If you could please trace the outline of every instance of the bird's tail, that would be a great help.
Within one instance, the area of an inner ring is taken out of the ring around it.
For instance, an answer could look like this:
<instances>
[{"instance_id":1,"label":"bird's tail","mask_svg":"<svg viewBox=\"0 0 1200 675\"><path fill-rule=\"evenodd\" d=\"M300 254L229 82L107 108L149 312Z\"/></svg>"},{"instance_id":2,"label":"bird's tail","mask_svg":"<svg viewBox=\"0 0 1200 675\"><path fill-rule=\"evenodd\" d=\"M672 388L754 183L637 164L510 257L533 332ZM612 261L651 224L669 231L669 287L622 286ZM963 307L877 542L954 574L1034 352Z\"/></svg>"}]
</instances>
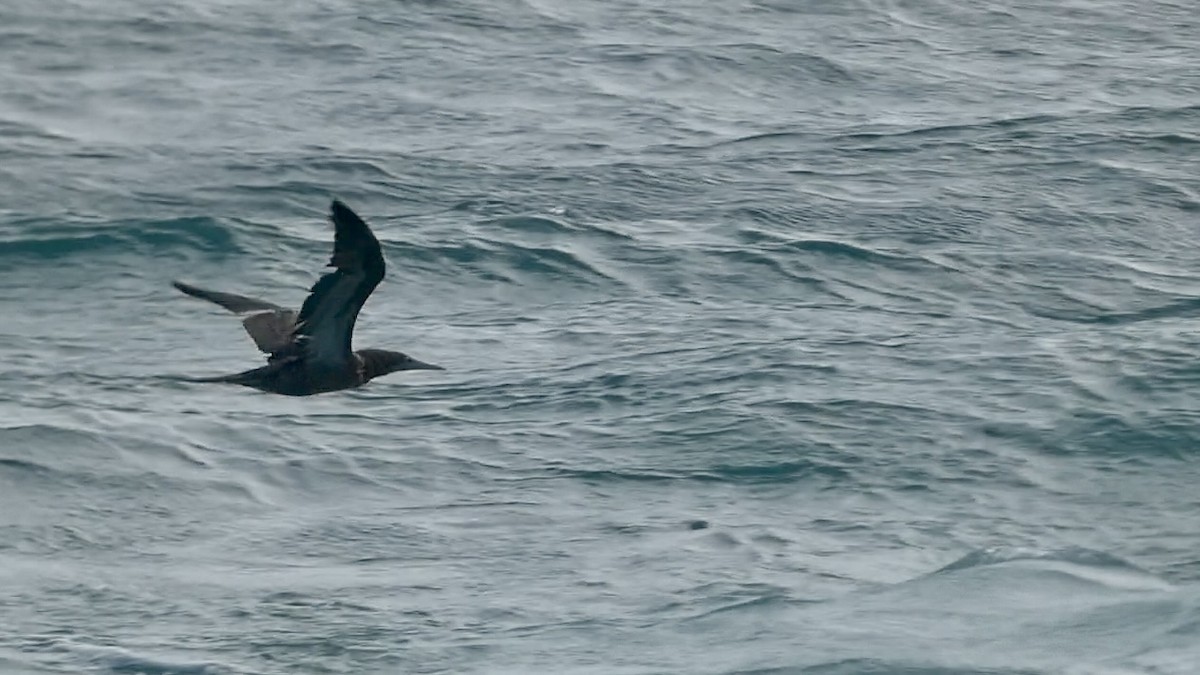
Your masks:
<instances>
[{"instance_id":1,"label":"bird's tail","mask_svg":"<svg viewBox=\"0 0 1200 675\"><path fill-rule=\"evenodd\" d=\"M241 379L242 373L237 374L203 377L189 377L181 376L173 378L180 382L195 383L221 383L242 384Z\"/></svg>"},{"instance_id":2,"label":"bird's tail","mask_svg":"<svg viewBox=\"0 0 1200 675\"><path fill-rule=\"evenodd\" d=\"M278 365L269 365L237 373L213 376L190 378L182 378L182 381L193 383L227 383L259 388L267 385L272 376L278 371Z\"/></svg>"}]
</instances>

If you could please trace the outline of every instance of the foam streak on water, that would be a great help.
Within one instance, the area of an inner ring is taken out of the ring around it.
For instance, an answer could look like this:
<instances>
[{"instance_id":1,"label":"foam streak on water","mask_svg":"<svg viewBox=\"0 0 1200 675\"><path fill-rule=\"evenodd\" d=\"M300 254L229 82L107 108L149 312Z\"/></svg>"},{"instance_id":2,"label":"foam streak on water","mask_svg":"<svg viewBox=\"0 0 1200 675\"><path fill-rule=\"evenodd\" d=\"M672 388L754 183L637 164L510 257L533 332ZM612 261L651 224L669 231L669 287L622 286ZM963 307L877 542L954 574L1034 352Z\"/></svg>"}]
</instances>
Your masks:
<instances>
[{"instance_id":1,"label":"foam streak on water","mask_svg":"<svg viewBox=\"0 0 1200 675\"><path fill-rule=\"evenodd\" d=\"M299 0L295 2L10 0L0 6L0 589L0 671L19 673L423 673L1192 674L1200 660L1197 501L1200 154L1200 14L1178 2L696 2ZM173 277L298 306L329 254L328 199L338 195L374 224L391 267L358 323L357 345L398 348L449 370L384 378L361 390L298 400L171 379L251 368L261 359L234 319L172 290Z\"/></svg>"}]
</instances>

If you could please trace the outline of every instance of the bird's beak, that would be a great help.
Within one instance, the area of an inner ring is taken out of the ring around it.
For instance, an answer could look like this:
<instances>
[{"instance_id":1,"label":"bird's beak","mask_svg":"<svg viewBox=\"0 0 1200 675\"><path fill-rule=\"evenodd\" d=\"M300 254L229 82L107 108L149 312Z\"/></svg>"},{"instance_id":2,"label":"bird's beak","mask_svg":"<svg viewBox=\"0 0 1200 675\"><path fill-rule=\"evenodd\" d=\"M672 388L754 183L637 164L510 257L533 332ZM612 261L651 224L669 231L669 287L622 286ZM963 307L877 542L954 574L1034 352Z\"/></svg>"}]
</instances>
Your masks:
<instances>
[{"instance_id":1,"label":"bird's beak","mask_svg":"<svg viewBox=\"0 0 1200 675\"><path fill-rule=\"evenodd\" d=\"M405 369L443 370L446 369L442 367L434 364L427 363L414 359L413 359L405 364Z\"/></svg>"}]
</instances>

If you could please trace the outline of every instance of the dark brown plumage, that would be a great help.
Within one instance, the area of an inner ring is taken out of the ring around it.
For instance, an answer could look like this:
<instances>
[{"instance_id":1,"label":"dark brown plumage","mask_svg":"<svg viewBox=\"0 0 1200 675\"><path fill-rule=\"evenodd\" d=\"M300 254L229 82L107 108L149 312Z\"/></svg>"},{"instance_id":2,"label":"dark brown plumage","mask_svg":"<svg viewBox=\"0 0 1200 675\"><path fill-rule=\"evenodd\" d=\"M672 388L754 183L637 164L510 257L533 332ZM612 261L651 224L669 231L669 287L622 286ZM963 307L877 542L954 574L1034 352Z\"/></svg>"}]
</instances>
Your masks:
<instances>
[{"instance_id":1,"label":"dark brown plumage","mask_svg":"<svg viewBox=\"0 0 1200 675\"><path fill-rule=\"evenodd\" d=\"M302 396L357 387L378 376L402 370L425 369L442 370L440 366L419 361L399 352L375 349L352 351L352 336L357 317L363 305L385 275L385 263L379 243L366 223L340 201L334 200L331 206L331 219L335 227L334 249L329 265L337 269L322 276L314 285L298 313L265 301L234 294L207 290L177 281L174 287L189 295L213 302L235 313L244 315L243 324L260 349L269 355L266 366L231 375L194 379L190 381L233 383L279 394Z\"/></svg>"}]
</instances>

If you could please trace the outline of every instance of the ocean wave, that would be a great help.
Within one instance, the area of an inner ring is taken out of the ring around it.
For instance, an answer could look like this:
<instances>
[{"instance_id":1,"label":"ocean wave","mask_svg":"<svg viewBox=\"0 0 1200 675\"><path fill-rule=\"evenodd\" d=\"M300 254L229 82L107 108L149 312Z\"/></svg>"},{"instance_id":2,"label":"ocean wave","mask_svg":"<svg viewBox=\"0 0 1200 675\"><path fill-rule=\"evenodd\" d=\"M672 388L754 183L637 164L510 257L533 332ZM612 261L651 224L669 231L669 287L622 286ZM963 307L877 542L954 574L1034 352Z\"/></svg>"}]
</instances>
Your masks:
<instances>
[{"instance_id":1,"label":"ocean wave","mask_svg":"<svg viewBox=\"0 0 1200 675\"><path fill-rule=\"evenodd\" d=\"M973 551L934 572L935 575L979 567L998 565L1021 561L1063 562L1084 567L1121 571L1148 576L1148 572L1117 556L1098 550L1076 547L1054 550L1047 550L1022 547L992 547Z\"/></svg>"},{"instance_id":2,"label":"ocean wave","mask_svg":"<svg viewBox=\"0 0 1200 675\"><path fill-rule=\"evenodd\" d=\"M483 280L517 284L535 279L555 280L559 282L621 287L622 282L599 269L581 256L554 245L525 245L503 240L475 238L454 244L432 244L421 245L385 243L383 248L396 260L404 260L408 266L417 266L430 272L460 277L465 273L473 274Z\"/></svg>"},{"instance_id":3,"label":"ocean wave","mask_svg":"<svg viewBox=\"0 0 1200 675\"><path fill-rule=\"evenodd\" d=\"M960 574L971 575L985 569L992 569L1001 576L993 578L990 573L986 580L980 579L981 588L986 588L999 579L1008 579L1007 584L1023 577L1030 592L1035 584L1044 584L1046 588L1063 593L1069 588L1062 583L1066 580L1077 586L1093 586L1103 591L1166 591L1174 588L1173 584L1117 556L1101 551L1079 547L1051 550L1016 547L995 547L974 551L922 578L928 580Z\"/></svg>"},{"instance_id":4,"label":"ocean wave","mask_svg":"<svg viewBox=\"0 0 1200 675\"><path fill-rule=\"evenodd\" d=\"M0 306L0 569L5 573L0 665L59 672L616 672L1037 675L1195 672L1200 621L1192 517L1197 479L1197 210L1196 12L1174 0L1157 3L1006 3L1002 8L940 2L559 3L554 0L242 3L9 0L0 4L0 166ZM366 306L354 343L399 348L450 370L392 375L356 390L298 399L162 376L228 372L264 363L232 316L179 299L171 277L297 304L329 261L328 199L338 195L371 222L388 258L387 278Z\"/></svg>"},{"instance_id":5,"label":"ocean wave","mask_svg":"<svg viewBox=\"0 0 1200 675\"><path fill-rule=\"evenodd\" d=\"M65 651L93 668L100 668L113 674L147 675L237 675L245 671L214 661L192 661L176 658L156 656L117 646L92 644L71 640L59 640L58 649Z\"/></svg>"},{"instance_id":6,"label":"ocean wave","mask_svg":"<svg viewBox=\"0 0 1200 675\"><path fill-rule=\"evenodd\" d=\"M917 659L902 661L896 661L884 659L848 659L798 668L774 668L746 671L739 671L738 675L1048 675L1040 669L992 667L976 668L968 666L940 666L932 663L922 664Z\"/></svg>"},{"instance_id":7,"label":"ocean wave","mask_svg":"<svg viewBox=\"0 0 1200 675\"><path fill-rule=\"evenodd\" d=\"M201 216L155 220L135 220L104 223L70 224L45 218L18 219L10 223L10 230L21 232L20 236L7 235L0 240L0 259L9 259L15 262L57 261L63 258L115 253L144 255L148 257L168 251L196 250L224 254L241 252L236 231L218 219Z\"/></svg>"}]
</instances>

